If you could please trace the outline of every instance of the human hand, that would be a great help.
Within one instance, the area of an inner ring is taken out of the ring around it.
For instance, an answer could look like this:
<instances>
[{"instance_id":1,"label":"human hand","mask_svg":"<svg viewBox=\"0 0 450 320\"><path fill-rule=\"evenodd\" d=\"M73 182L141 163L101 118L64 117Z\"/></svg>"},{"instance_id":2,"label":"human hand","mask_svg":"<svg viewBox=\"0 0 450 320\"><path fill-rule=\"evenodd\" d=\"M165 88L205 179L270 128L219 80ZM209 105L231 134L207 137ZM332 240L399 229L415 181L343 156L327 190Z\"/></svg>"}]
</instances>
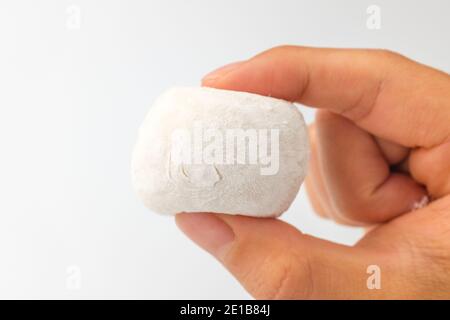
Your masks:
<instances>
[{"instance_id":1,"label":"human hand","mask_svg":"<svg viewBox=\"0 0 450 320\"><path fill-rule=\"evenodd\" d=\"M370 226L370 231L354 246L348 247L305 235L290 225L277 219L263 219L207 213L179 214L176 218L177 224L191 239L218 259L242 284L254 297L268 299L345 298L450 298L450 75L417 63L397 54L381 50L324 49L286 46L269 50L249 60L224 67L203 78L203 85L224 89L251 92L297 102L319 108L315 123L309 128L312 153L306 187L314 208L318 214L344 224ZM382 285L381 290L369 290L366 283L368 275L366 271L369 264L381 267ZM430 197L433 201L423 208L413 209Z\"/></svg>"}]
</instances>

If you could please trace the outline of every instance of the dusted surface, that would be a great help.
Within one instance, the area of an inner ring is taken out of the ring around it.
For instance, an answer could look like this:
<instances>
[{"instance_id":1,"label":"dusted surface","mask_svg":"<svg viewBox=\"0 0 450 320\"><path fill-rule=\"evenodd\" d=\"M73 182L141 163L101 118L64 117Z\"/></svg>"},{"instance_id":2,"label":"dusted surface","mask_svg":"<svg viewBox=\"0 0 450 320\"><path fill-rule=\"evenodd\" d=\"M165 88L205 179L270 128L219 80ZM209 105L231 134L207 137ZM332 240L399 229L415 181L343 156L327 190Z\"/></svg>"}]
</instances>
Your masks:
<instances>
[{"instance_id":1,"label":"dusted surface","mask_svg":"<svg viewBox=\"0 0 450 320\"><path fill-rule=\"evenodd\" d=\"M294 199L305 176L308 156L308 136L303 118L295 105L285 101L248 93L198 87L196 88L177 88L169 89L159 97L151 108L140 130L132 161L132 176L135 189L148 208L156 212L166 214L175 214L181 212L212 212L264 217L278 216L287 209ZM222 158L213 160L225 160L230 152L237 158L238 154L227 148L225 134L237 132L237 129L260 141L258 150L251 148L250 137L247 141L242 163L219 161L205 162L205 150L215 142L219 142ZM180 129L185 130L190 134L184 142L190 146L196 145L195 137L199 141L204 152L199 152L202 157L200 163L193 163L193 159L189 159L189 163L179 163L174 161L172 136ZM263 140L268 152L263 153L269 161L263 161L260 153L263 146ZM203 130L202 135L197 138L195 130ZM207 132L213 133L209 140L206 136ZM249 163L252 156L256 156L253 163ZM266 142L262 138L262 133L266 138Z\"/></svg>"}]
</instances>

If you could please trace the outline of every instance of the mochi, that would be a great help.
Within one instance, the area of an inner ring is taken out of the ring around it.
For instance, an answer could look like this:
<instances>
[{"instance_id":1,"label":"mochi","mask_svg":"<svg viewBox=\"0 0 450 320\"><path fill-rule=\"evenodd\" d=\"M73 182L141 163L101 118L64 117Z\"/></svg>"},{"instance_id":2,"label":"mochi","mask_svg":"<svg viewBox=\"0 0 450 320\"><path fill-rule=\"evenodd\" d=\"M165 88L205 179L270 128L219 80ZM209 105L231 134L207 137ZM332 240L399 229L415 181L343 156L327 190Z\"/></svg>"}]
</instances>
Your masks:
<instances>
[{"instance_id":1,"label":"mochi","mask_svg":"<svg viewBox=\"0 0 450 320\"><path fill-rule=\"evenodd\" d=\"M277 217L287 210L295 198L306 175L309 150L307 130L303 117L295 105L287 101L249 93L201 87L176 87L168 90L158 97L150 109L139 130L138 137L132 156L132 180L134 188L146 207L157 213L171 215L183 212L209 212L258 217Z\"/></svg>"}]
</instances>

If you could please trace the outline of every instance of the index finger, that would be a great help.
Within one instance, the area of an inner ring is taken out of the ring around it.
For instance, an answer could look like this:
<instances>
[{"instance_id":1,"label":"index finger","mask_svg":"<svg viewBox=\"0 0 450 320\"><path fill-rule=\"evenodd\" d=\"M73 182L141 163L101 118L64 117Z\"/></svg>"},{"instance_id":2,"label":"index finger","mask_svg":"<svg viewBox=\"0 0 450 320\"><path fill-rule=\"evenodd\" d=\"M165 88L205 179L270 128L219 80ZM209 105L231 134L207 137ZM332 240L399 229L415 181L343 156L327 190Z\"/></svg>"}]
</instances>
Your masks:
<instances>
[{"instance_id":1,"label":"index finger","mask_svg":"<svg viewBox=\"0 0 450 320\"><path fill-rule=\"evenodd\" d=\"M362 128L379 137L410 147L432 147L450 139L450 75L417 63L402 56L385 50L333 49L284 46L266 51L246 61L221 70L203 79L203 85L223 89L251 92L297 102L314 107L327 109L346 117Z\"/></svg>"}]
</instances>

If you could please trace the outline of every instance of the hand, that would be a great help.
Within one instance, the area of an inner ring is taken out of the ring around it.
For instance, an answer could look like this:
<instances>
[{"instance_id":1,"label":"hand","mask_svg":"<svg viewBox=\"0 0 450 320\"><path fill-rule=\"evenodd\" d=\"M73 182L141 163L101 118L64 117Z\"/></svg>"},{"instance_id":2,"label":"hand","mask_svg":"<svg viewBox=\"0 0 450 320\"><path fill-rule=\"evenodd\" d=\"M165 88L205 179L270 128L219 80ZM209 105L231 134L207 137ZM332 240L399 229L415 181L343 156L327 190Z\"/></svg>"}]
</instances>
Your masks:
<instances>
[{"instance_id":1,"label":"hand","mask_svg":"<svg viewBox=\"0 0 450 320\"><path fill-rule=\"evenodd\" d=\"M249 60L224 67L203 78L203 85L225 89L250 92L279 98L318 108L316 120L310 129L312 151L309 175L305 184L313 206L319 214L345 224L370 226L370 231L352 248L305 235L285 222L274 219L263 219L207 213L179 214L176 218L177 224L190 238L217 258L243 285L256 298L306 299L311 298L365 299L370 298L450 298L450 75L417 63L397 54L380 50L323 49L285 46L272 49L256 56ZM367 268L370 264L379 266L382 281L380 290L369 290L367 286ZM433 200L426 206L427 199Z\"/></svg>"}]
</instances>

